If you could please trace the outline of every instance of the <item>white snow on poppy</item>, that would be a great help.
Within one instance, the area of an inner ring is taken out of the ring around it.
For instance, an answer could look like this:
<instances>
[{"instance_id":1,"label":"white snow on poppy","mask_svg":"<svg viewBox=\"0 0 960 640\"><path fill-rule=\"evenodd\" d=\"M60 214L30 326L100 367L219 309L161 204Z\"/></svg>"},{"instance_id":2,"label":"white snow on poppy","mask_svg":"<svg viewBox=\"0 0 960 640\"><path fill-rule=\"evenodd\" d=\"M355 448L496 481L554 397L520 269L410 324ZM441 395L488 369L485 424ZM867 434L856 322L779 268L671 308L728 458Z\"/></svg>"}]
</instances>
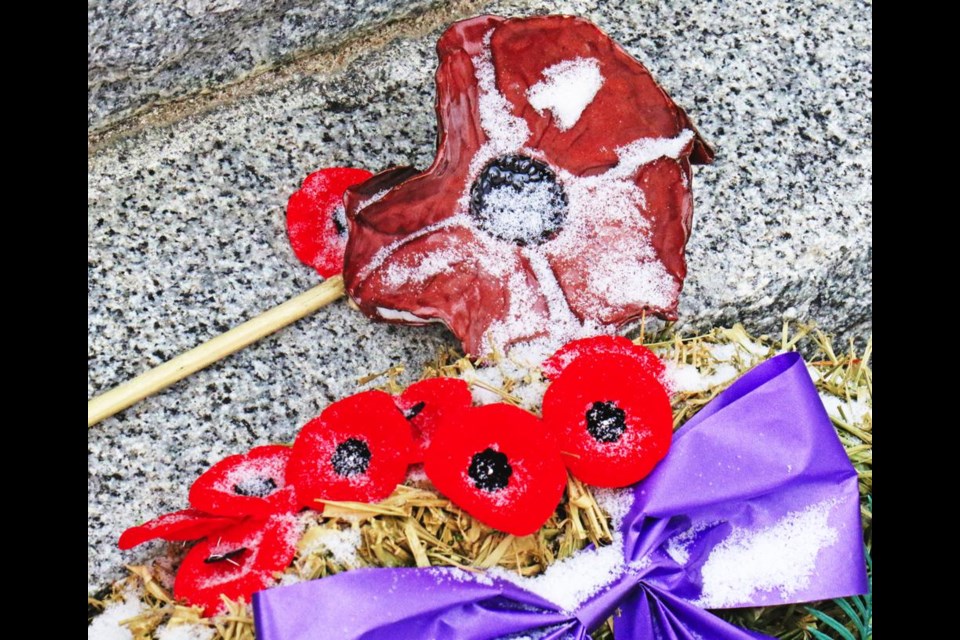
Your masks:
<instances>
[{"instance_id":1,"label":"white snow on poppy","mask_svg":"<svg viewBox=\"0 0 960 640\"><path fill-rule=\"evenodd\" d=\"M439 320L426 318L421 317L406 311L393 309L382 307L377 307L376 311L379 316L386 320L393 320L414 323L421 323L439 322Z\"/></svg>"},{"instance_id":2,"label":"white snow on poppy","mask_svg":"<svg viewBox=\"0 0 960 640\"><path fill-rule=\"evenodd\" d=\"M574 59L560 62L544 70L543 75L544 79L529 88L527 92L527 100L540 114L546 109L552 112L557 122L557 127L562 131L566 131L576 124L587 107L593 100L604 82L597 59L579 57Z\"/></svg>"}]
</instances>

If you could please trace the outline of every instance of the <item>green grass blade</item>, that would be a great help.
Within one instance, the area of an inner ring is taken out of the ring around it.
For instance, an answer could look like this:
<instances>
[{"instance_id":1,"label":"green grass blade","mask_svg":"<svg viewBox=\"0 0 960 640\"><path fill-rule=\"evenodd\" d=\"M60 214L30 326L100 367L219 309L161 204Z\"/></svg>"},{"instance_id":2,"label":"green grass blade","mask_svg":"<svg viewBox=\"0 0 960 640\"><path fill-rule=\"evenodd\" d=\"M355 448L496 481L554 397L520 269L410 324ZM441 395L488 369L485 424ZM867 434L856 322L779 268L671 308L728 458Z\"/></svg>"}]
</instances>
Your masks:
<instances>
[{"instance_id":1,"label":"green grass blade","mask_svg":"<svg viewBox=\"0 0 960 640\"><path fill-rule=\"evenodd\" d=\"M861 618L850 604L847 599L835 599L834 601L836 605L842 609L854 624L859 632L859 636L861 639L865 639L867 635L867 631L865 627L865 619Z\"/></svg>"},{"instance_id":2,"label":"green grass blade","mask_svg":"<svg viewBox=\"0 0 960 640\"><path fill-rule=\"evenodd\" d=\"M861 596L852 596L846 599L846 600L853 603L858 612L857 616L850 615L852 618L867 621L869 617L867 604ZM865 635L861 630L861 635L865 637Z\"/></svg>"},{"instance_id":3,"label":"green grass blade","mask_svg":"<svg viewBox=\"0 0 960 640\"><path fill-rule=\"evenodd\" d=\"M856 640L855 636L844 626L839 622L828 615L815 609L808 607L804 607L808 612L822 622L837 632L843 640ZM813 629L809 629L812 633Z\"/></svg>"}]
</instances>

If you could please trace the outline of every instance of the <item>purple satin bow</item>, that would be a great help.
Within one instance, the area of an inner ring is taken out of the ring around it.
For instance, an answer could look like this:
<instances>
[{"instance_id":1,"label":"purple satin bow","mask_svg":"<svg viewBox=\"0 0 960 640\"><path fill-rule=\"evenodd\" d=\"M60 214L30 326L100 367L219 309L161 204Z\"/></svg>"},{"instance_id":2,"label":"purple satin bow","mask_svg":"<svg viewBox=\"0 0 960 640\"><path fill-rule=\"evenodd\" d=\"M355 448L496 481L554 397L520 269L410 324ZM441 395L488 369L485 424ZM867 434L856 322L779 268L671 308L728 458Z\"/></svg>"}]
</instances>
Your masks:
<instances>
[{"instance_id":1,"label":"purple satin bow","mask_svg":"<svg viewBox=\"0 0 960 640\"><path fill-rule=\"evenodd\" d=\"M252 599L258 640L306 640L311 638L473 640L508 637L583 638L614 613L616 639L749 640L768 637L724 622L704 609L786 604L865 593L867 589L856 472L847 458L800 357L793 353L776 356L746 373L677 432L671 450L651 475L633 488L633 504L622 521L612 549L584 550L582 568L566 572L571 578L570 591L576 591L576 581L589 582L594 553L609 579L584 597L548 597L555 591L527 583L447 568L360 569L317 580L257 592Z\"/></svg>"}]
</instances>

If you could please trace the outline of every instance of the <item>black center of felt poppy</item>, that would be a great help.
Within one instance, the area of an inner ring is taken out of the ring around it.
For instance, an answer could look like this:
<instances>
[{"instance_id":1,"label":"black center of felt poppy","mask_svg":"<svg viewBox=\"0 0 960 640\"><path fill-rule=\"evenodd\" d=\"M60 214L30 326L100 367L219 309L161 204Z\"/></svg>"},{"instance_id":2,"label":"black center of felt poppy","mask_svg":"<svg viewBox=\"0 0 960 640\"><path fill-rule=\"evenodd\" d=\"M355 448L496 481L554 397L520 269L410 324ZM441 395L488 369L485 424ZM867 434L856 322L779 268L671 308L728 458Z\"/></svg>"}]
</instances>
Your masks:
<instances>
[{"instance_id":1,"label":"black center of felt poppy","mask_svg":"<svg viewBox=\"0 0 960 640\"><path fill-rule=\"evenodd\" d=\"M479 489L490 492L496 491L506 487L512 474L512 469L505 454L489 448L473 455L468 470L468 475Z\"/></svg>"},{"instance_id":2,"label":"black center of felt poppy","mask_svg":"<svg viewBox=\"0 0 960 640\"><path fill-rule=\"evenodd\" d=\"M365 473L370 463L371 453L366 442L355 438L351 438L338 445L331 459L331 463L335 472L339 475L345 477Z\"/></svg>"},{"instance_id":3,"label":"black center of felt poppy","mask_svg":"<svg viewBox=\"0 0 960 640\"><path fill-rule=\"evenodd\" d=\"M241 547L224 553L216 554L212 554L203 560L204 563L210 564L224 561L228 561L242 554L248 548L244 547Z\"/></svg>"},{"instance_id":4,"label":"black center of felt poppy","mask_svg":"<svg viewBox=\"0 0 960 640\"><path fill-rule=\"evenodd\" d=\"M347 231L347 224L345 208L341 205L337 205L332 212L332 218L336 231L339 236L345 235Z\"/></svg>"},{"instance_id":5,"label":"black center of felt poppy","mask_svg":"<svg viewBox=\"0 0 960 640\"><path fill-rule=\"evenodd\" d=\"M411 420L415 417L424 409L426 404L423 400L415 404L402 413L407 420Z\"/></svg>"},{"instance_id":6,"label":"black center of felt poppy","mask_svg":"<svg viewBox=\"0 0 960 640\"><path fill-rule=\"evenodd\" d=\"M625 412L613 402L607 401L594 402L586 414L587 430L593 438L600 442L607 443L618 441L626 429Z\"/></svg>"},{"instance_id":7,"label":"black center of felt poppy","mask_svg":"<svg viewBox=\"0 0 960 640\"><path fill-rule=\"evenodd\" d=\"M254 477L247 478L234 485L233 489L236 494L243 496L263 498L272 493L277 487L276 481L269 477Z\"/></svg>"},{"instance_id":8,"label":"black center of felt poppy","mask_svg":"<svg viewBox=\"0 0 960 640\"><path fill-rule=\"evenodd\" d=\"M522 246L539 244L556 236L565 221L568 207L567 197L554 172L544 163L523 155L507 155L495 159L488 163L471 187L469 210L475 222L482 230L495 237Z\"/></svg>"}]
</instances>

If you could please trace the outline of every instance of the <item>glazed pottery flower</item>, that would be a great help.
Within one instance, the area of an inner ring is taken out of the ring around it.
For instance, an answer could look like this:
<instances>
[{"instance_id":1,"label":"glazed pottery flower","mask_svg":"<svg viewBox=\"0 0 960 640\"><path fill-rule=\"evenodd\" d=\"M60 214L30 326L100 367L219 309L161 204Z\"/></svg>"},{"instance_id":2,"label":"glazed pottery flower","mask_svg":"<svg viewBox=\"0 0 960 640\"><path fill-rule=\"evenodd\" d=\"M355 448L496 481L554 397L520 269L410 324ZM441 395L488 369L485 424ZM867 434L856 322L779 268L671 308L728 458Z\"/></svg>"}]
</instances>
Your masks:
<instances>
[{"instance_id":1,"label":"glazed pottery flower","mask_svg":"<svg viewBox=\"0 0 960 640\"><path fill-rule=\"evenodd\" d=\"M435 163L421 174L409 168L393 168L347 190L344 200L349 227L344 273L348 294L370 317L405 323L443 322L462 340L465 350L474 355L547 336L557 345L573 337L609 332L646 312L673 319L686 270L684 252L692 220L691 163L710 163L713 155L686 115L654 81L647 69L591 23L575 17L555 16L515 19L484 16L453 24L438 42L439 65L436 76L439 141Z\"/></svg>"}]
</instances>

